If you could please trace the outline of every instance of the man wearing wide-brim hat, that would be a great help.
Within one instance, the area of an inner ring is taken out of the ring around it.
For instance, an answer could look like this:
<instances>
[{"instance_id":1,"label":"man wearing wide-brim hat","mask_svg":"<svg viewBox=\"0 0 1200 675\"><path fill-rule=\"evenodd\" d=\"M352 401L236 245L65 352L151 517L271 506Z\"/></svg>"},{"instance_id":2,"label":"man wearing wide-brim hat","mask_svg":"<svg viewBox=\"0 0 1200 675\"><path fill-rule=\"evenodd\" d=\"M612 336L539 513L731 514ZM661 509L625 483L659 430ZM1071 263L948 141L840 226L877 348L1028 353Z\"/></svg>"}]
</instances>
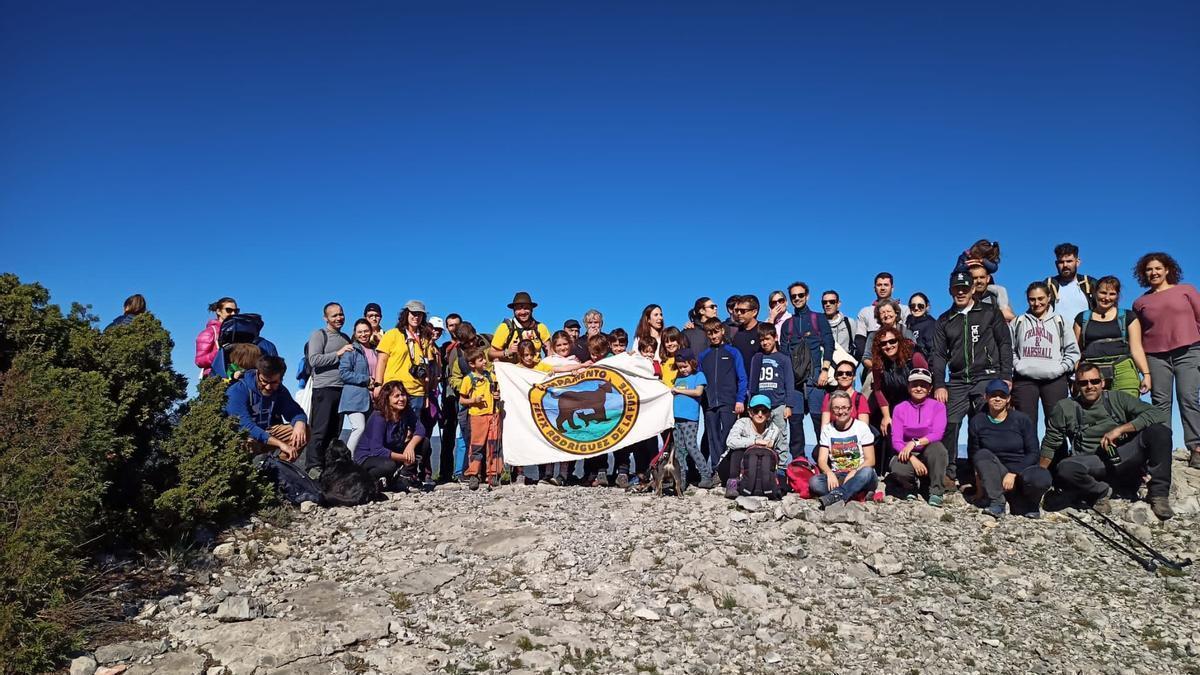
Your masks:
<instances>
[{"instance_id":1,"label":"man wearing wide-brim hat","mask_svg":"<svg viewBox=\"0 0 1200 675\"><path fill-rule=\"evenodd\" d=\"M527 291L518 291L507 306L514 312L512 318L505 319L495 330L489 352L492 358L513 362L517 362L517 346L521 340L530 340L543 356L550 339L550 333L547 327L533 318L533 310L537 305Z\"/></svg>"}]
</instances>

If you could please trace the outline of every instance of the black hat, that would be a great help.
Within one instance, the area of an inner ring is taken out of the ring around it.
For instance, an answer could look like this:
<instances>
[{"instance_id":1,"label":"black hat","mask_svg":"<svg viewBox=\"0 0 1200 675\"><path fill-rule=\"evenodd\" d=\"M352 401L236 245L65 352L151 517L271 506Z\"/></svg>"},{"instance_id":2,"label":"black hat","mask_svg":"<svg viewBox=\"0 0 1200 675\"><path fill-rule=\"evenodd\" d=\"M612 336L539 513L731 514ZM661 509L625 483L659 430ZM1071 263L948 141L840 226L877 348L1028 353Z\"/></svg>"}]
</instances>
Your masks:
<instances>
[{"instance_id":1,"label":"black hat","mask_svg":"<svg viewBox=\"0 0 1200 675\"><path fill-rule=\"evenodd\" d=\"M960 272L962 271L952 273L950 279L949 287L952 288L964 286L973 286L973 278L966 272Z\"/></svg>"},{"instance_id":2,"label":"black hat","mask_svg":"<svg viewBox=\"0 0 1200 675\"><path fill-rule=\"evenodd\" d=\"M573 319L569 319L564 322L563 327L565 329L570 329L572 328L577 329L581 329L581 325L578 320Z\"/></svg>"},{"instance_id":3,"label":"black hat","mask_svg":"<svg viewBox=\"0 0 1200 675\"><path fill-rule=\"evenodd\" d=\"M377 313L382 317L383 312L380 305L373 302L366 305L363 311L363 316L373 311Z\"/></svg>"},{"instance_id":4,"label":"black hat","mask_svg":"<svg viewBox=\"0 0 1200 675\"><path fill-rule=\"evenodd\" d=\"M513 309L515 305L522 304L527 304L531 306L531 308L536 308L537 304L532 299L529 293L525 291L519 291L514 296L513 300L506 306L510 309Z\"/></svg>"},{"instance_id":5,"label":"black hat","mask_svg":"<svg viewBox=\"0 0 1200 675\"><path fill-rule=\"evenodd\" d=\"M696 357L694 352L689 348L682 348L675 354L676 361L686 361L695 360Z\"/></svg>"}]
</instances>

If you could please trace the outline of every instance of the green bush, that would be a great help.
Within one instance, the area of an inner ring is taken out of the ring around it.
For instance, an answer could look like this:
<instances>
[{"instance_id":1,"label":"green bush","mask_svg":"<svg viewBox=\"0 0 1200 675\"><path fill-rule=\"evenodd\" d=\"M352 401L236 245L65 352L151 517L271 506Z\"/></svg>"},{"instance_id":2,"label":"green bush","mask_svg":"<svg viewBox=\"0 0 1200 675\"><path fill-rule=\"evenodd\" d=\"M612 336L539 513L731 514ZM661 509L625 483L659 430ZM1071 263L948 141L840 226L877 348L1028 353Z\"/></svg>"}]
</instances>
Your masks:
<instances>
[{"instance_id":1,"label":"green bush","mask_svg":"<svg viewBox=\"0 0 1200 675\"><path fill-rule=\"evenodd\" d=\"M0 672L36 672L52 668L65 649L75 643L78 623L68 607L86 577L87 544L97 536L106 485L102 477L110 463L128 451L128 442L114 433L117 409L108 396L108 384L100 374L53 366L44 354L17 354L9 370L0 375L0 504L4 513L0 526Z\"/></svg>"},{"instance_id":2,"label":"green bush","mask_svg":"<svg viewBox=\"0 0 1200 675\"><path fill-rule=\"evenodd\" d=\"M191 401L166 445L165 452L177 463L178 485L165 491L155 502L161 526L171 531L188 532L200 526L219 527L257 510L270 499L273 490L251 463L252 456L243 448L244 434L237 429L236 421L223 415L226 385L217 378L209 378L201 382L199 396Z\"/></svg>"}]
</instances>

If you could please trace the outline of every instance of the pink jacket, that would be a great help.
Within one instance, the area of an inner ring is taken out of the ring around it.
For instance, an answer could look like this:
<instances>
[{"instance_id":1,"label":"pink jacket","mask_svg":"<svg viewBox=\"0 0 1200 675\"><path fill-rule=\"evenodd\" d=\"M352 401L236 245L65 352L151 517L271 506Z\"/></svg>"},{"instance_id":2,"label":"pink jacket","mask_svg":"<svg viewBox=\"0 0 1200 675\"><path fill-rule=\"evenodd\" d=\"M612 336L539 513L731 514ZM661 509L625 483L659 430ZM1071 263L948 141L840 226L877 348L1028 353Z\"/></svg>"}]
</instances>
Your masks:
<instances>
[{"instance_id":1,"label":"pink jacket","mask_svg":"<svg viewBox=\"0 0 1200 675\"><path fill-rule=\"evenodd\" d=\"M218 336L221 323L218 319L214 318L209 320L204 329L196 337L195 365L203 369L203 377L208 375L218 349Z\"/></svg>"}]
</instances>

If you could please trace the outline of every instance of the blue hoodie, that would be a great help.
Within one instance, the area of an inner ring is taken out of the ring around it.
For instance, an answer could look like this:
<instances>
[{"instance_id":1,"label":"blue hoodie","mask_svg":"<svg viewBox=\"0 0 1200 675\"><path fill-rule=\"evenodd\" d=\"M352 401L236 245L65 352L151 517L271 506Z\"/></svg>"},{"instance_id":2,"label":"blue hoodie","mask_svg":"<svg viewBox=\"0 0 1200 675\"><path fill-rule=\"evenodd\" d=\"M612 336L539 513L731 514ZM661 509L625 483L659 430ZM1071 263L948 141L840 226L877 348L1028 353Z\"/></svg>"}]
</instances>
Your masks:
<instances>
[{"instance_id":1,"label":"blue hoodie","mask_svg":"<svg viewBox=\"0 0 1200 675\"><path fill-rule=\"evenodd\" d=\"M307 417L299 405L294 400L286 387L281 385L271 397L265 397L257 387L257 370L249 370L244 372L243 376L228 387L227 394L226 414L239 420L240 428L246 431L252 439L265 443L269 440L269 426L285 422L293 425L297 421L307 422Z\"/></svg>"},{"instance_id":2,"label":"blue hoodie","mask_svg":"<svg viewBox=\"0 0 1200 675\"><path fill-rule=\"evenodd\" d=\"M740 351L727 344L714 347L710 347L701 352L698 360L701 372L703 372L708 383L703 396L705 409L711 410L724 406L731 406L745 401L748 389L746 369Z\"/></svg>"}]
</instances>

